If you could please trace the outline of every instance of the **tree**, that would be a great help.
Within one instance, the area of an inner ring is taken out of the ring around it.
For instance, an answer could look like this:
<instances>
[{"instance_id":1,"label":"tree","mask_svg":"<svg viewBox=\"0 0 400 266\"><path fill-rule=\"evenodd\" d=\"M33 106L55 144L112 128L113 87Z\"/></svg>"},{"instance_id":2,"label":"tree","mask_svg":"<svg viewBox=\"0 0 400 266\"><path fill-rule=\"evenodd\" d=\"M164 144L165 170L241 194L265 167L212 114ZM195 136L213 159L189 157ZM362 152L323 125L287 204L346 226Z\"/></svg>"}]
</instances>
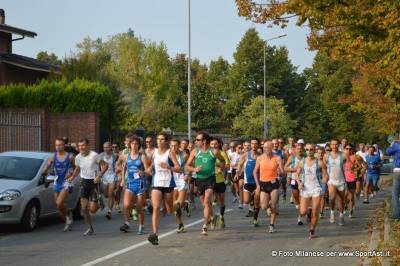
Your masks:
<instances>
[{"instance_id":1,"label":"tree","mask_svg":"<svg viewBox=\"0 0 400 266\"><path fill-rule=\"evenodd\" d=\"M254 136L262 139L263 133L263 103L264 101L262 96L257 96L251 100L250 104L245 107L240 114L234 119L233 126L233 132L241 136L248 137ZM269 97L267 101L268 110L267 115L268 125L269 123L268 134L269 138L287 137L293 135L293 130L296 126L296 121L291 119L288 113L286 112L283 101L274 97Z\"/></svg>"},{"instance_id":2,"label":"tree","mask_svg":"<svg viewBox=\"0 0 400 266\"><path fill-rule=\"evenodd\" d=\"M274 96L284 100L284 104L288 111L292 113L297 113L299 104L306 84L304 77L296 73L297 68L293 66L288 57L288 52L286 48L282 47L269 46L259 37L258 33L254 28L250 28L244 35L237 48L234 54L235 61L230 68L229 84L226 102L224 108L224 112L226 115L225 120L229 121L239 113L242 108L248 104L252 98L263 94L264 88L264 45L266 50L266 87L267 97Z\"/></svg>"},{"instance_id":3,"label":"tree","mask_svg":"<svg viewBox=\"0 0 400 266\"><path fill-rule=\"evenodd\" d=\"M50 54L46 51L42 51L38 53L36 57L37 59L48 63L50 64L57 65L61 65L62 61L53 53Z\"/></svg>"},{"instance_id":4,"label":"tree","mask_svg":"<svg viewBox=\"0 0 400 266\"><path fill-rule=\"evenodd\" d=\"M368 114L361 112L365 117L370 116L372 121L381 121L378 124L374 123L369 126L377 126L376 130L382 133L394 133L400 126L400 71L400 17L400 2L391 0L341 1L324 0L320 1L280 0L273 0L266 4L251 0L236 0L239 15L259 23L266 23L286 27L290 17L297 17L297 25L306 25L311 29L308 38L308 42L311 49L326 53L333 59L349 62L354 70L359 74L352 81L352 109L356 111L366 110L371 103L370 99L365 97L367 95L380 100L371 102L379 111Z\"/></svg>"}]
</instances>

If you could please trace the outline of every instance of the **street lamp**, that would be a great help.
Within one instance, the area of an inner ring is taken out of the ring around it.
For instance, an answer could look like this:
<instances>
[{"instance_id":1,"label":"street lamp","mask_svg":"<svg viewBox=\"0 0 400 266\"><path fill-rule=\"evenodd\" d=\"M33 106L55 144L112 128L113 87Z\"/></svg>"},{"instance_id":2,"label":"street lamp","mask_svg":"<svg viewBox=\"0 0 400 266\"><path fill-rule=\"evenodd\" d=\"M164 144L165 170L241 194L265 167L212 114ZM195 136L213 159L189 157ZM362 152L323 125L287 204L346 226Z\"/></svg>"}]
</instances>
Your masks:
<instances>
[{"instance_id":1,"label":"street lamp","mask_svg":"<svg viewBox=\"0 0 400 266\"><path fill-rule=\"evenodd\" d=\"M188 0L188 93L187 91L188 97L188 138L190 142L191 140L191 0Z\"/></svg>"},{"instance_id":2,"label":"street lamp","mask_svg":"<svg viewBox=\"0 0 400 266\"><path fill-rule=\"evenodd\" d=\"M267 126L266 111L267 107L266 100L266 48L267 42L273 40L281 38L286 36L288 35L284 34L273 38L267 39L264 44L264 102L263 121L263 139L266 139L267 137Z\"/></svg>"}]
</instances>

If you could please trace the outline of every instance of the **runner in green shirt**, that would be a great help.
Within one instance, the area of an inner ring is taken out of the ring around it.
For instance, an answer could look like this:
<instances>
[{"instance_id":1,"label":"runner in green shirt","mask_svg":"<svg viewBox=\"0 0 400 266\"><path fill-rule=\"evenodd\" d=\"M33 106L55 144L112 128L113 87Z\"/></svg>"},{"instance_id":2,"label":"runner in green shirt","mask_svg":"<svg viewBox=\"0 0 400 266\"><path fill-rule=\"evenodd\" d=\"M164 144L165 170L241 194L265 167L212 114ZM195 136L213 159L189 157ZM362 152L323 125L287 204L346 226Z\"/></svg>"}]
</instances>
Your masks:
<instances>
[{"instance_id":1,"label":"runner in green shirt","mask_svg":"<svg viewBox=\"0 0 400 266\"><path fill-rule=\"evenodd\" d=\"M218 158L221 162L221 166L224 166L225 161L219 150L210 148L211 137L207 133L201 132L196 136L196 148L192 151L188 160L186 163L186 171L196 173L197 177L196 184L204 210L203 209L204 217L204 223L201 234L206 236L208 233L208 224L211 223L211 228L214 228L216 223L216 218L213 213L212 206L212 197L216 179L215 173L216 161ZM194 167L191 165L194 161Z\"/></svg>"}]
</instances>

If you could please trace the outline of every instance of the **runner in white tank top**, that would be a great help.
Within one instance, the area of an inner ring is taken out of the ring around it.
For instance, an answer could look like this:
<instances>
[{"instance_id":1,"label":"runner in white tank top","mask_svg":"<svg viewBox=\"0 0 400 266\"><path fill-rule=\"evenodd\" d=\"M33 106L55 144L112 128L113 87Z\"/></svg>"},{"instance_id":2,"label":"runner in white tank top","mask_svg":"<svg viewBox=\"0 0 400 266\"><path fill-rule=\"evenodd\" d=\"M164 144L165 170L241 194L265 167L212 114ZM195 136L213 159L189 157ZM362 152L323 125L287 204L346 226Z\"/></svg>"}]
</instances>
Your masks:
<instances>
[{"instance_id":1,"label":"runner in white tank top","mask_svg":"<svg viewBox=\"0 0 400 266\"><path fill-rule=\"evenodd\" d=\"M345 189L344 168L343 157L339 150L339 144L338 140L334 139L330 141L330 146L332 150L330 153L325 155L324 160L328 170L328 175L329 179L328 183L329 199L329 203L331 211L330 214L330 223L335 223L335 213L334 215L336 196L339 201L339 207L338 205L339 213L339 225L344 226L344 215L345 193Z\"/></svg>"},{"instance_id":2,"label":"runner in white tank top","mask_svg":"<svg viewBox=\"0 0 400 266\"><path fill-rule=\"evenodd\" d=\"M301 193L300 206L300 215L303 216L308 215L308 220L310 225L309 234L309 238L311 239L315 237L315 229L318 221L319 215L320 203L322 188L322 183L326 183L328 180L326 169L324 162L320 163L314 156L315 152L315 145L311 144L306 144L305 148L307 156L306 158L299 162L296 174L296 178L298 182ZM311 208L309 208L311 202Z\"/></svg>"},{"instance_id":3,"label":"runner in white tank top","mask_svg":"<svg viewBox=\"0 0 400 266\"><path fill-rule=\"evenodd\" d=\"M154 151L152 158L154 169L153 183L151 197L153 209L152 220L152 225L153 233L149 235L148 239L151 244L158 245L158 233L160 209L161 205L164 199L165 206L167 213L171 213L173 209L173 191L175 186L172 171L179 173L183 172L176 158L176 154L167 149L167 141L168 135L162 131L157 137L157 147Z\"/></svg>"}]
</instances>

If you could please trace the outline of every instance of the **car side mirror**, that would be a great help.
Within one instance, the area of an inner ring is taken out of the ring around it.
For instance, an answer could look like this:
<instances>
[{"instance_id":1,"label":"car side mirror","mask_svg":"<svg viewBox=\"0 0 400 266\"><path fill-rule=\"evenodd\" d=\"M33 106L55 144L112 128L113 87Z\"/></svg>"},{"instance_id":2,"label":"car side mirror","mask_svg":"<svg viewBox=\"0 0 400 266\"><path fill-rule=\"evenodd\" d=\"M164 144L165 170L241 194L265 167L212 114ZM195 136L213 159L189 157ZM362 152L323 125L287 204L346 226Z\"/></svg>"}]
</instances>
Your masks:
<instances>
[{"instance_id":1,"label":"car side mirror","mask_svg":"<svg viewBox=\"0 0 400 266\"><path fill-rule=\"evenodd\" d=\"M46 176L44 180L45 180L44 183L46 188L49 187L50 184L54 182L56 182L54 181L58 178L56 176L50 175L48 176Z\"/></svg>"}]
</instances>

